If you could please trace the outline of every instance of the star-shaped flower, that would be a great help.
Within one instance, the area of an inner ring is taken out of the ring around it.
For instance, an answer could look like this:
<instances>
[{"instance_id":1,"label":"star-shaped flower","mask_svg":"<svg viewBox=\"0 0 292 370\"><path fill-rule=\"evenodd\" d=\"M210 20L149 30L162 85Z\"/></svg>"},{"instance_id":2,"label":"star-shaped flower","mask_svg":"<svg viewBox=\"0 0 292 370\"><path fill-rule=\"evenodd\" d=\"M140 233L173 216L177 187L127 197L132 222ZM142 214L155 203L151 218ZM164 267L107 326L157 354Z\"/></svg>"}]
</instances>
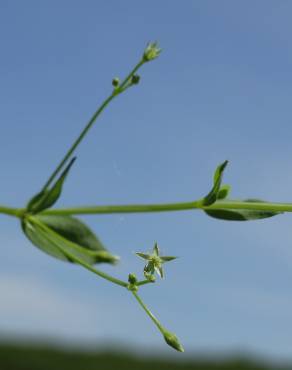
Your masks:
<instances>
[{"instance_id":1,"label":"star-shaped flower","mask_svg":"<svg viewBox=\"0 0 292 370\"><path fill-rule=\"evenodd\" d=\"M148 43L145 50L144 51L143 58L144 62L148 62L158 57L162 50L161 47L160 49L157 42L151 42L149 43Z\"/></svg>"},{"instance_id":2,"label":"star-shaped flower","mask_svg":"<svg viewBox=\"0 0 292 370\"><path fill-rule=\"evenodd\" d=\"M147 262L144 268L144 274L147 279L152 276L153 276L155 272L162 278L164 277L163 264L166 262L172 261L178 257L170 256L161 256L160 253L157 243L155 243L153 250L151 254L147 254L138 252L135 254L147 261Z\"/></svg>"}]
</instances>

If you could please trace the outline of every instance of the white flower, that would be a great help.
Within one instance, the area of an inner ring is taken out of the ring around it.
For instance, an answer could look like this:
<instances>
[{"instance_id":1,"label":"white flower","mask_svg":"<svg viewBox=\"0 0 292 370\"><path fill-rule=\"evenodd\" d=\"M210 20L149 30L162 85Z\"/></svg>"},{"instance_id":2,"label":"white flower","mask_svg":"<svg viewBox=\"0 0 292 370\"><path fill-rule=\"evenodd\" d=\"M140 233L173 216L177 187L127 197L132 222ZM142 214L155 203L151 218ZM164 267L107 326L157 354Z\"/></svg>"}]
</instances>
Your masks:
<instances>
[{"instance_id":1,"label":"white flower","mask_svg":"<svg viewBox=\"0 0 292 370\"><path fill-rule=\"evenodd\" d=\"M151 278L154 274L156 270L158 275L162 278L164 277L164 274L162 265L166 262L172 261L173 260L177 258L178 257L170 256L160 256L160 252L157 243L155 243L152 253L153 254L146 254L138 252L135 254L137 255L143 259L147 261L147 263L144 268L144 274L147 279Z\"/></svg>"},{"instance_id":2,"label":"white flower","mask_svg":"<svg viewBox=\"0 0 292 370\"><path fill-rule=\"evenodd\" d=\"M148 42L146 49L144 50L143 59L146 62L150 61L158 57L162 50L162 49L158 47L158 43L156 42L150 42L149 44Z\"/></svg>"}]
</instances>

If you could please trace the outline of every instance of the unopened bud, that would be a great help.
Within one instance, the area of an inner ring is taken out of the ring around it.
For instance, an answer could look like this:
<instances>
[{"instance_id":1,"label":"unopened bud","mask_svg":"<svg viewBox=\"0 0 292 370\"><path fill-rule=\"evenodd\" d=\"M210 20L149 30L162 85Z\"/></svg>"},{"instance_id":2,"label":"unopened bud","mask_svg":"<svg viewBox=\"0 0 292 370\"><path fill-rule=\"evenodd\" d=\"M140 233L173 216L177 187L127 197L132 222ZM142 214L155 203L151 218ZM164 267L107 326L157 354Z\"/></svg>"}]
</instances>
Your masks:
<instances>
[{"instance_id":1,"label":"unopened bud","mask_svg":"<svg viewBox=\"0 0 292 370\"><path fill-rule=\"evenodd\" d=\"M128 282L131 284L135 284L137 283L137 279L135 274L129 274L128 278Z\"/></svg>"},{"instance_id":2,"label":"unopened bud","mask_svg":"<svg viewBox=\"0 0 292 370\"><path fill-rule=\"evenodd\" d=\"M134 84L138 84L140 80L140 76L138 75L133 75L131 79L131 83Z\"/></svg>"},{"instance_id":3,"label":"unopened bud","mask_svg":"<svg viewBox=\"0 0 292 370\"><path fill-rule=\"evenodd\" d=\"M180 352L184 352L184 348L183 347L180 343L176 335L166 330L165 330L163 334L164 334L164 338L167 344L176 350Z\"/></svg>"},{"instance_id":4,"label":"unopened bud","mask_svg":"<svg viewBox=\"0 0 292 370\"><path fill-rule=\"evenodd\" d=\"M153 283L157 280L156 279L155 275L151 274L147 274L146 277L147 280Z\"/></svg>"},{"instance_id":5,"label":"unopened bud","mask_svg":"<svg viewBox=\"0 0 292 370\"><path fill-rule=\"evenodd\" d=\"M114 87L118 87L120 83L120 81L118 77L117 77L112 80L112 84Z\"/></svg>"},{"instance_id":6,"label":"unopened bud","mask_svg":"<svg viewBox=\"0 0 292 370\"><path fill-rule=\"evenodd\" d=\"M129 274L128 279L129 284L127 285L127 289L133 292L137 292L138 291L137 280L136 275L134 274Z\"/></svg>"}]
</instances>

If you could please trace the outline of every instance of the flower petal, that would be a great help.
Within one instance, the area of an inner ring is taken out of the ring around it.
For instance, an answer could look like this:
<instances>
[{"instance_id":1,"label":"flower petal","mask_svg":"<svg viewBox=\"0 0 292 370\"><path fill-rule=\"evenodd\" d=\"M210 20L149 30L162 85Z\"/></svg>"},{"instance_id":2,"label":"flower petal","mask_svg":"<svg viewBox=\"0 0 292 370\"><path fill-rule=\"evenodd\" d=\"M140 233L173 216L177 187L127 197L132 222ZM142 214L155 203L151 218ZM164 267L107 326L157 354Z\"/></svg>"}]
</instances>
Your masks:
<instances>
[{"instance_id":1,"label":"flower petal","mask_svg":"<svg viewBox=\"0 0 292 370\"><path fill-rule=\"evenodd\" d=\"M161 261L164 262L168 262L178 258L179 257L171 256L160 256Z\"/></svg>"},{"instance_id":2,"label":"flower petal","mask_svg":"<svg viewBox=\"0 0 292 370\"><path fill-rule=\"evenodd\" d=\"M160 278L164 278L164 272L162 267L161 265L159 266L155 266L155 270L160 277Z\"/></svg>"},{"instance_id":3,"label":"flower petal","mask_svg":"<svg viewBox=\"0 0 292 370\"><path fill-rule=\"evenodd\" d=\"M135 254L145 260L149 261L151 258L152 257L148 254L140 253L141 252L136 252Z\"/></svg>"},{"instance_id":4,"label":"flower petal","mask_svg":"<svg viewBox=\"0 0 292 370\"><path fill-rule=\"evenodd\" d=\"M153 249L153 254L157 256L159 256L160 251L159 250L158 244L156 242Z\"/></svg>"}]
</instances>

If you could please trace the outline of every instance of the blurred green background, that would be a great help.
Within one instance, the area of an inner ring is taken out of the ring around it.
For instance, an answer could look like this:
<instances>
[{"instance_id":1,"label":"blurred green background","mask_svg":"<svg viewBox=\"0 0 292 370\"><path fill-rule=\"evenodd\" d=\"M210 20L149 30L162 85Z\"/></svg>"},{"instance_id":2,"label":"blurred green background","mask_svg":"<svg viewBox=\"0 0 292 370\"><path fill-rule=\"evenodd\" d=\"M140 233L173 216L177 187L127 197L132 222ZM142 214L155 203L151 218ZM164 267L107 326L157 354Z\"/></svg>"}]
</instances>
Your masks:
<instances>
[{"instance_id":1,"label":"blurred green background","mask_svg":"<svg viewBox=\"0 0 292 370\"><path fill-rule=\"evenodd\" d=\"M292 369L292 366L277 364L266 364L261 361L249 359L243 356L236 356L218 359L205 357L201 356L193 358L188 357L180 361L171 358L147 355L143 356L134 354L129 351L113 351L91 352L79 351L75 349L69 349L63 350L48 346L20 345L2 345L0 347L0 366L1 370L98 370L193 370L284 370Z\"/></svg>"}]
</instances>

